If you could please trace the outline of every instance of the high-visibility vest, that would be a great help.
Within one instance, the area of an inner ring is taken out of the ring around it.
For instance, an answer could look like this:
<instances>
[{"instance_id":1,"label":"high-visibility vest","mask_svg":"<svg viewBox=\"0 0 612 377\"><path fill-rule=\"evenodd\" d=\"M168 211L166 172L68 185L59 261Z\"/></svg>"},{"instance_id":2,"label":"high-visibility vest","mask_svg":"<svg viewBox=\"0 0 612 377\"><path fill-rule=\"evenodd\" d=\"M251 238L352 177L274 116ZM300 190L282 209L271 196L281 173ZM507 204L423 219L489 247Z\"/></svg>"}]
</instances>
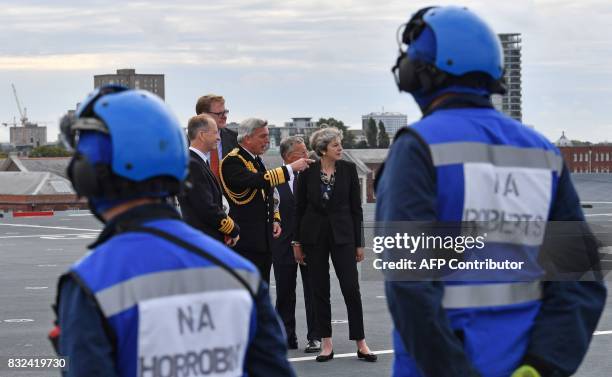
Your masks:
<instances>
[{"instance_id":1,"label":"high-visibility vest","mask_svg":"<svg viewBox=\"0 0 612 377\"><path fill-rule=\"evenodd\" d=\"M442 222L483 221L493 228L487 232L486 247L477 253L466 254L466 258L485 257L495 260L506 259L525 262L521 269L500 271L492 270L462 270L449 276L445 288L442 304L446 309L451 327L462 334L466 353L485 376L508 375L518 365L526 350L529 332L539 311L542 293L539 280L544 274L537 261L552 203L555 197L558 179L562 171L563 161L557 148L535 131L491 108L453 108L438 110L409 127L428 145L436 173L437 201L437 220ZM394 376L420 376L413 361L404 349L399 333L394 330L395 355ZM535 227L526 232L506 232L495 229L495 223L510 221L515 225L523 221Z\"/></svg>"},{"instance_id":2,"label":"high-visibility vest","mask_svg":"<svg viewBox=\"0 0 612 377\"><path fill-rule=\"evenodd\" d=\"M256 328L256 315L253 294L258 288L261 279L255 267L220 243L178 220L163 219L144 223L146 227L160 230L199 248L212 257L208 259L165 239L137 231L130 231L116 235L74 265L70 271L95 299L112 333L118 371L123 376L167 376L171 375L210 376L234 376L243 375L245 355ZM228 271L229 266L241 280ZM222 262L224 269L215 259Z\"/></svg>"}]
</instances>

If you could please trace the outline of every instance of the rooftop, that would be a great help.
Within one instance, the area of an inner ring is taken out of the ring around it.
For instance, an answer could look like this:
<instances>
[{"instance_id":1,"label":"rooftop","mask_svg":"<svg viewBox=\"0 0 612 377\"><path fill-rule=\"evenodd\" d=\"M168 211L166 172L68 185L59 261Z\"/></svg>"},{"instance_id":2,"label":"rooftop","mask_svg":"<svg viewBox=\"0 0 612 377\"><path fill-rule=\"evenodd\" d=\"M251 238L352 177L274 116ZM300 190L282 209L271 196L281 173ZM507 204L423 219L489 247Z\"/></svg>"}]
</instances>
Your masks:
<instances>
[{"instance_id":1,"label":"rooftop","mask_svg":"<svg viewBox=\"0 0 612 377\"><path fill-rule=\"evenodd\" d=\"M371 112L371 113L363 115L362 117L373 116L402 116L407 117L407 115L402 113L396 112Z\"/></svg>"},{"instance_id":2,"label":"rooftop","mask_svg":"<svg viewBox=\"0 0 612 377\"><path fill-rule=\"evenodd\" d=\"M55 174L47 172L0 172L0 192L4 195L74 195L75 193L69 180Z\"/></svg>"},{"instance_id":3,"label":"rooftop","mask_svg":"<svg viewBox=\"0 0 612 377\"><path fill-rule=\"evenodd\" d=\"M0 171L40 172L50 172L61 177L67 178L67 174L66 170L70 161L70 157L55 157L33 158L27 158L14 156L10 156L7 160L0 160Z\"/></svg>"},{"instance_id":4,"label":"rooftop","mask_svg":"<svg viewBox=\"0 0 612 377\"><path fill-rule=\"evenodd\" d=\"M345 153L350 154L360 160L364 163L379 163L383 162L386 158L389 149L384 149L348 149L344 150Z\"/></svg>"}]
</instances>

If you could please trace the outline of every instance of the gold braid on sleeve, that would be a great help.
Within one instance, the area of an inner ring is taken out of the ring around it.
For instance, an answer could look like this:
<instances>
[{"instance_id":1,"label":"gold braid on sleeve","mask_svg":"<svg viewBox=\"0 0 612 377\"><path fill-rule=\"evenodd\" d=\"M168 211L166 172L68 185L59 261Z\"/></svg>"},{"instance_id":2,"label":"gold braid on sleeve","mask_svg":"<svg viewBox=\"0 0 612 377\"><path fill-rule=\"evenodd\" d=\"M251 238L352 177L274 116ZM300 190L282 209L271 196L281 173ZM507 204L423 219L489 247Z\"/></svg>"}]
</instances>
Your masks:
<instances>
[{"instance_id":1,"label":"gold braid on sleeve","mask_svg":"<svg viewBox=\"0 0 612 377\"><path fill-rule=\"evenodd\" d=\"M280 167L269 170L268 169L264 175L264 179L269 182L270 186L273 187L282 184L286 182L285 177L285 175L282 167Z\"/></svg>"},{"instance_id":2,"label":"gold braid on sleeve","mask_svg":"<svg viewBox=\"0 0 612 377\"><path fill-rule=\"evenodd\" d=\"M233 231L234 227L234 222L229 216L221 220L220 224L219 231L225 234L229 234Z\"/></svg>"}]
</instances>

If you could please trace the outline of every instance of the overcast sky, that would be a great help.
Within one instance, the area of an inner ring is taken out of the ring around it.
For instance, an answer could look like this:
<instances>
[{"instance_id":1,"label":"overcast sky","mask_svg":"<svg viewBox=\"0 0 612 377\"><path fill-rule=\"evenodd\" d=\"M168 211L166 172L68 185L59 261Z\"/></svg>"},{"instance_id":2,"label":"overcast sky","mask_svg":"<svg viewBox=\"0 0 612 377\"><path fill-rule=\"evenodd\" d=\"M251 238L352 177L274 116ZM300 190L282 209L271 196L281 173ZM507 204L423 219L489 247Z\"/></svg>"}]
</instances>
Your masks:
<instances>
[{"instance_id":1,"label":"overcast sky","mask_svg":"<svg viewBox=\"0 0 612 377\"><path fill-rule=\"evenodd\" d=\"M56 139L58 118L93 89L93 74L113 73L119 68L135 68L138 73L164 73L166 82L166 100L184 125L193 113L197 97L210 92L225 95L230 121L240 121L249 116L262 117L279 126L294 116L336 117L352 127L361 127L361 114L383 110L407 113L411 123L421 116L409 95L398 93L389 71L397 55L396 30L416 10L431 3L424 1L325 0L321 1L224 0L220 1L67 1L2 0L0 18L0 121L6 122L19 117L10 84L14 83L31 120L48 123L50 140ZM554 141L565 131L568 138L595 141L612 140L612 3L608 0L548 0L474 1L460 3L437 1L437 5L450 4L465 5L485 17L496 32L522 32L523 46L523 120ZM8 128L0 126L0 141L8 141Z\"/></svg>"}]
</instances>

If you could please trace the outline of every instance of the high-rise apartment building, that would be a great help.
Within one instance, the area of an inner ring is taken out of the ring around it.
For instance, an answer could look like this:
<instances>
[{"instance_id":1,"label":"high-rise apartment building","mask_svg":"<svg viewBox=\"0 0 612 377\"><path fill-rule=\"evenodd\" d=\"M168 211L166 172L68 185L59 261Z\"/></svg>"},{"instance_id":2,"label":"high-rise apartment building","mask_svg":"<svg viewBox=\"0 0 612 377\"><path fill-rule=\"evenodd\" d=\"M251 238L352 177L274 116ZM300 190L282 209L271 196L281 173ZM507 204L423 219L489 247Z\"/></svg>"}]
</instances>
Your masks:
<instances>
[{"instance_id":1,"label":"high-rise apartment building","mask_svg":"<svg viewBox=\"0 0 612 377\"><path fill-rule=\"evenodd\" d=\"M284 127L277 127L273 125L268 125L270 137L271 150L277 149L283 139L290 136L301 136L306 139L308 139L312 133L318 130L317 123L312 121L312 117L293 117L290 122L284 122Z\"/></svg>"},{"instance_id":2,"label":"high-rise apartment building","mask_svg":"<svg viewBox=\"0 0 612 377\"><path fill-rule=\"evenodd\" d=\"M118 69L116 74L103 74L94 76L94 88L109 84L118 84L126 86L132 89L144 89L156 94L163 99L165 99L165 83L164 74L136 74L135 69Z\"/></svg>"},{"instance_id":3,"label":"high-rise apartment building","mask_svg":"<svg viewBox=\"0 0 612 377\"><path fill-rule=\"evenodd\" d=\"M521 89L522 85L521 70L521 43L522 41L520 33L507 33L498 35L500 39L504 55L504 61L505 77L508 90L504 96L498 95L493 95L493 103L497 109L503 112L509 116L519 121L522 121L522 98Z\"/></svg>"},{"instance_id":4,"label":"high-rise apartment building","mask_svg":"<svg viewBox=\"0 0 612 377\"><path fill-rule=\"evenodd\" d=\"M314 123L311 119L311 117L293 117L291 122L284 122L284 126L288 128L300 128L298 129L307 128L313 128L317 126L315 121Z\"/></svg>"},{"instance_id":5,"label":"high-rise apartment building","mask_svg":"<svg viewBox=\"0 0 612 377\"><path fill-rule=\"evenodd\" d=\"M376 121L377 128L379 121L382 121L385 127L385 130L391 139L399 129L407 125L407 115L395 112L373 112L362 116L362 130L365 132L367 128L370 117Z\"/></svg>"}]
</instances>

